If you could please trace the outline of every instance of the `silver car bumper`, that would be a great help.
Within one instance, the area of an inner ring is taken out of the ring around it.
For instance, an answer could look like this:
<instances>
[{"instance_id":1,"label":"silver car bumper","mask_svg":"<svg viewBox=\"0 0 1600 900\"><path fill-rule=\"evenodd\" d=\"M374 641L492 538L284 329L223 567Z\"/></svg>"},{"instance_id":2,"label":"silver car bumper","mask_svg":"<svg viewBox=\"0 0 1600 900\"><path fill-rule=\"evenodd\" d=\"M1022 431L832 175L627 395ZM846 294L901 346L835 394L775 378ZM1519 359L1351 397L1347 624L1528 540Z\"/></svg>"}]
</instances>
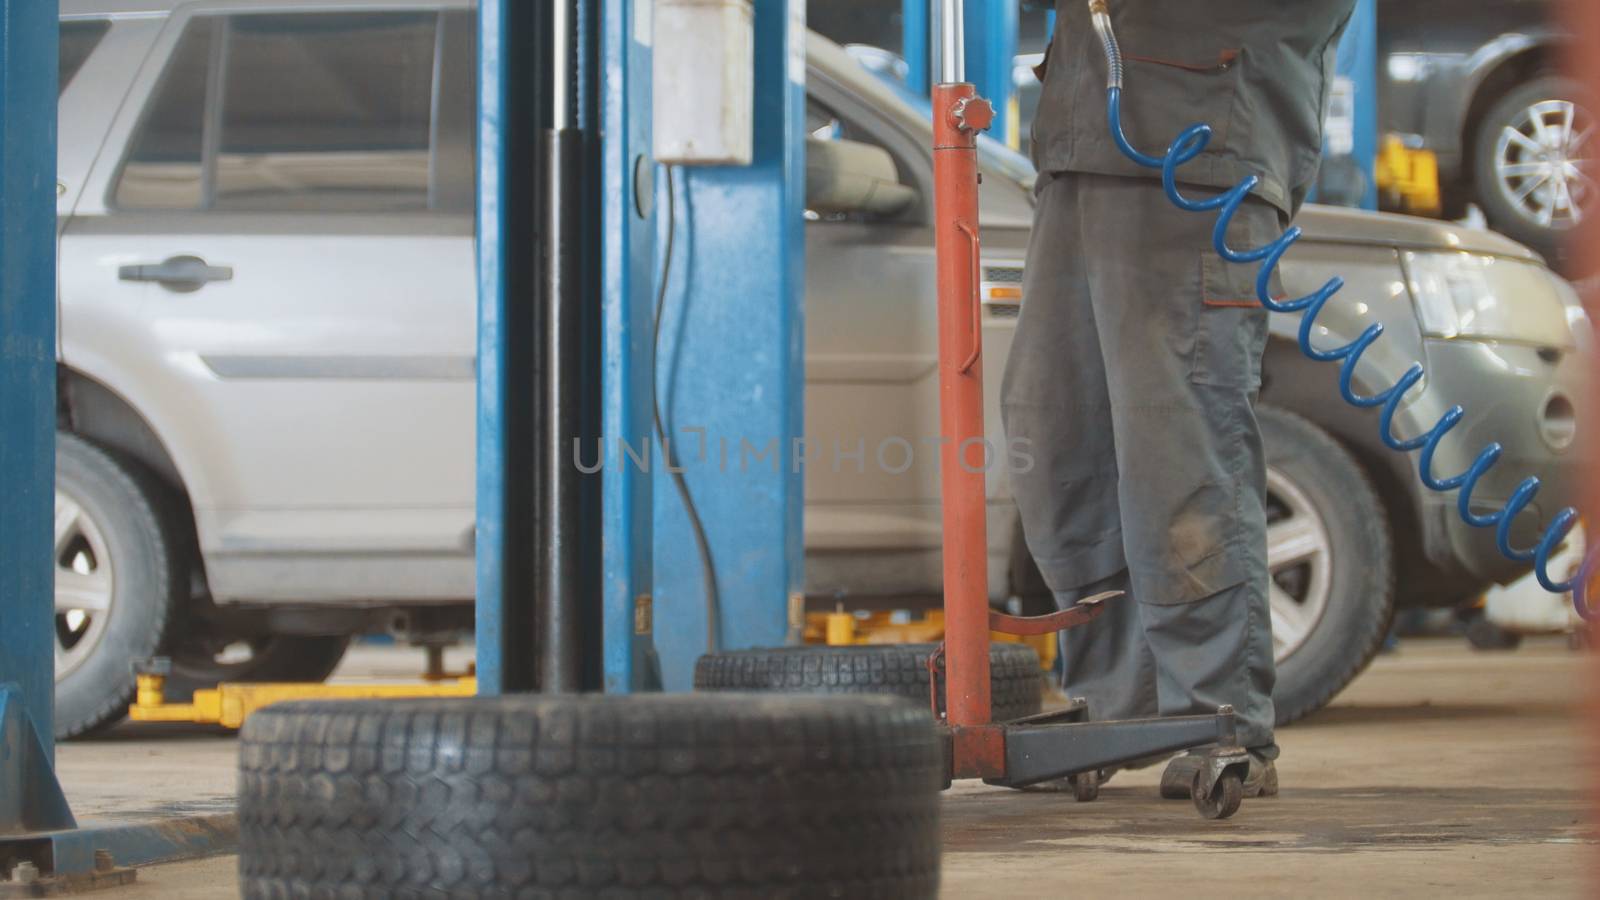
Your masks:
<instances>
[{"instance_id":1,"label":"silver car bumper","mask_svg":"<svg viewBox=\"0 0 1600 900\"><path fill-rule=\"evenodd\" d=\"M1429 340L1427 346L1429 382L1467 410L1465 417L1442 442L1433 467L1436 477L1450 477L1465 470L1485 446L1496 441L1505 449L1499 461L1481 480L1472 495L1472 511L1481 514L1498 510L1526 476L1537 476L1543 483L1534 501L1512 527L1512 546L1532 547L1545 524L1563 507L1577 503L1582 452L1570 439L1577 426L1572 410L1581 414L1585 397L1584 360L1578 353L1524 345L1466 340ZM1506 559L1496 548L1495 529L1471 527L1458 515L1458 492L1439 493L1420 488L1425 553L1436 563L1504 583L1526 573L1532 566Z\"/></svg>"}]
</instances>

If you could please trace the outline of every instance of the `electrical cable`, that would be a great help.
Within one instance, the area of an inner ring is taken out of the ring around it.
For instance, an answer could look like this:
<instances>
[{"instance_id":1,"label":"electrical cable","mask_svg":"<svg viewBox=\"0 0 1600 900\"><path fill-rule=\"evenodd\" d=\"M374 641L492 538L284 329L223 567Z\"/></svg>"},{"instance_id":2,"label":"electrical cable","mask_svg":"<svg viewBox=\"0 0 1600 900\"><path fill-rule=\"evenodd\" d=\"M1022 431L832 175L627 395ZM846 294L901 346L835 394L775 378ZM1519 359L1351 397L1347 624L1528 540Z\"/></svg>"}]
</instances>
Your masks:
<instances>
[{"instance_id":1,"label":"electrical cable","mask_svg":"<svg viewBox=\"0 0 1600 900\"><path fill-rule=\"evenodd\" d=\"M1175 206L1190 212L1220 210L1212 235L1213 248L1220 257L1233 264L1261 262L1256 281L1257 300L1270 312L1302 313L1297 341L1302 352L1314 361L1340 363L1339 390L1346 402L1361 408L1381 407L1379 436L1389 448L1403 453L1420 449L1419 476L1426 487L1438 492L1457 490L1457 513L1472 528L1494 527L1499 552L1516 562L1531 562L1539 585L1553 593L1571 592L1574 611L1586 621L1596 618L1584 596L1600 555L1600 541L1593 542L1576 574L1564 583L1551 579L1548 568L1552 554L1557 551L1580 517L1573 507L1565 507L1554 516L1534 548L1516 548L1510 544L1511 521L1531 503L1542 484L1536 475L1523 479L1498 511L1482 515L1471 510L1471 495L1478 481L1504 454L1499 442L1488 443L1464 472L1444 479L1434 476L1432 461L1441 439L1466 415L1462 405L1451 406L1428 432L1407 439L1396 438L1391 427L1404 396L1425 377L1423 365L1414 362L1389 389L1367 397L1354 392L1352 374L1362 355L1384 331L1382 323L1373 323L1351 342L1330 351L1313 346L1311 339L1316 317L1345 282L1336 276L1307 296L1281 301L1271 297L1270 279L1284 255L1302 235L1295 225L1269 244L1247 250L1229 248L1225 237L1231 221L1260 179L1253 174L1218 196L1196 201L1181 194L1176 185L1176 168L1198 157L1208 144L1213 132L1208 124L1195 124L1181 131L1161 157L1144 154L1132 146L1122 128L1123 59L1112 26L1107 0L1088 0L1092 24L1102 44L1108 64L1107 119L1111 134L1123 155L1142 167L1160 169L1164 193Z\"/></svg>"},{"instance_id":2,"label":"electrical cable","mask_svg":"<svg viewBox=\"0 0 1600 900\"><path fill-rule=\"evenodd\" d=\"M666 179L666 234L662 265L655 298L652 343L652 368L651 395L655 435L662 448L664 462L688 517L699 556L704 586L707 626L707 652L717 652L720 646L720 602L711 548L701 518L692 498L682 467L678 463L664 424L656 375L660 351L662 320L675 251L676 213L674 165L663 165Z\"/></svg>"}]
</instances>

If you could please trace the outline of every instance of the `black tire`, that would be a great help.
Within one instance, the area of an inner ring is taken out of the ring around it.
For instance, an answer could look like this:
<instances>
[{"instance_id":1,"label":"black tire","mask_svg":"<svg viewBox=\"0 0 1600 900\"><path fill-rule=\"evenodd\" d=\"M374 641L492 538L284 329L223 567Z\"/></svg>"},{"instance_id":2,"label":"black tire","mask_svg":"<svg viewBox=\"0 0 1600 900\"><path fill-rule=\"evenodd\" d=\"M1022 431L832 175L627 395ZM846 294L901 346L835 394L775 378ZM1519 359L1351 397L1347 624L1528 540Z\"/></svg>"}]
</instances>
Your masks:
<instances>
[{"instance_id":1,"label":"black tire","mask_svg":"<svg viewBox=\"0 0 1600 900\"><path fill-rule=\"evenodd\" d=\"M190 702L195 689L212 688L220 683L323 682L335 671L345 655L350 640L350 636L310 636L271 635L241 640L249 646L250 656L237 661L220 661L208 642L191 637L166 653L172 660L172 672L166 679L164 695L168 702Z\"/></svg>"},{"instance_id":2,"label":"black tire","mask_svg":"<svg viewBox=\"0 0 1600 900\"><path fill-rule=\"evenodd\" d=\"M102 629L75 669L57 675L55 686L55 735L62 740L81 735L122 720L136 690L132 664L157 654L188 584L176 507L170 492L145 471L73 435L58 432L56 448L56 489L78 504L103 538L112 573L111 600ZM68 640L74 631L64 614L56 617L57 641ZM57 548L58 554L80 554L83 548Z\"/></svg>"},{"instance_id":3,"label":"black tire","mask_svg":"<svg viewBox=\"0 0 1600 900\"><path fill-rule=\"evenodd\" d=\"M703 655L696 663L693 686L700 691L748 691L797 694L889 694L909 699L927 711L929 702L927 661L938 645L923 644L828 646L815 645L734 651ZM999 722L1036 714L1043 708L1039 656L1031 647L1021 643L995 642L990 645L992 719ZM945 701L944 679L942 671L937 684L938 707L942 713Z\"/></svg>"},{"instance_id":4,"label":"black tire","mask_svg":"<svg viewBox=\"0 0 1600 900\"><path fill-rule=\"evenodd\" d=\"M1505 194L1496 171L1496 149L1502 130L1513 124L1521 113L1542 100L1565 100L1577 102L1591 112L1600 112L1586 100L1586 94L1575 80L1552 73L1545 73L1533 77L1508 91L1490 105L1479 121L1473 139L1473 176L1476 195L1491 225L1497 230L1536 249L1555 262L1565 259L1565 243L1570 231L1542 226L1519 209L1513 199Z\"/></svg>"},{"instance_id":5,"label":"black tire","mask_svg":"<svg viewBox=\"0 0 1600 900\"><path fill-rule=\"evenodd\" d=\"M1393 544L1387 517L1370 479L1351 455L1320 428L1298 415L1264 406L1258 412L1269 469L1297 489L1310 504L1326 533L1329 549L1329 577L1326 606L1301 643L1277 663L1277 681L1273 696L1278 724L1288 724L1324 706L1367 666L1381 645L1392 614L1394 593ZM1274 582L1295 595L1297 568L1273 573ZM1269 497L1269 531L1274 501Z\"/></svg>"},{"instance_id":6,"label":"black tire","mask_svg":"<svg viewBox=\"0 0 1600 900\"><path fill-rule=\"evenodd\" d=\"M883 697L822 698L731 695L535 696L442 700L298 702L274 706L251 715L242 732L238 806L240 884L244 897L546 896L555 897L933 897L937 891L940 849L938 814L943 754L928 717L909 704Z\"/></svg>"}]
</instances>

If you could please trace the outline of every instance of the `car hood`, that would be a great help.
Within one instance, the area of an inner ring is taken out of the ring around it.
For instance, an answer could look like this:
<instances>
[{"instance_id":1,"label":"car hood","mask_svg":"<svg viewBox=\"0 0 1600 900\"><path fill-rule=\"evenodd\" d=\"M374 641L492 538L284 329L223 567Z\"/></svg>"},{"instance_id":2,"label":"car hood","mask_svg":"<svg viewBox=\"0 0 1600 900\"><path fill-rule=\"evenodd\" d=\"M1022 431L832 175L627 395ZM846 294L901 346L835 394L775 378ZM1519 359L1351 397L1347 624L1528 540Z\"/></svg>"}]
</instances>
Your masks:
<instances>
[{"instance_id":1,"label":"car hood","mask_svg":"<svg viewBox=\"0 0 1600 900\"><path fill-rule=\"evenodd\" d=\"M1543 263L1542 259L1534 250L1491 231L1448 222L1410 216L1312 204L1307 204L1298 215L1295 223L1302 227L1308 240L1331 243L1376 244L1423 250L1458 250Z\"/></svg>"}]
</instances>

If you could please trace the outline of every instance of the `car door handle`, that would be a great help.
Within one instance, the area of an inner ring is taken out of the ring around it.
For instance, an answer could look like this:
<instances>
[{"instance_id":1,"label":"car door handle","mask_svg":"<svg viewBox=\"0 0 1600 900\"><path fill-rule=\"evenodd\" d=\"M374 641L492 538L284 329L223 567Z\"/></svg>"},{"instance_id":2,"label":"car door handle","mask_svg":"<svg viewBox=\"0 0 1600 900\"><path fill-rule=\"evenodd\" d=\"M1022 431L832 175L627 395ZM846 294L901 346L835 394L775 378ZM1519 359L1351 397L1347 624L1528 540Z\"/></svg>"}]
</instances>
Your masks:
<instances>
[{"instance_id":1,"label":"car door handle","mask_svg":"<svg viewBox=\"0 0 1600 900\"><path fill-rule=\"evenodd\" d=\"M181 255L169 258L158 264L146 264L124 265L119 268L119 279L126 281L155 282L170 290L178 292L196 292L207 283L215 281L228 281L233 279L233 268L228 266L211 266L203 259L195 256Z\"/></svg>"}]
</instances>

